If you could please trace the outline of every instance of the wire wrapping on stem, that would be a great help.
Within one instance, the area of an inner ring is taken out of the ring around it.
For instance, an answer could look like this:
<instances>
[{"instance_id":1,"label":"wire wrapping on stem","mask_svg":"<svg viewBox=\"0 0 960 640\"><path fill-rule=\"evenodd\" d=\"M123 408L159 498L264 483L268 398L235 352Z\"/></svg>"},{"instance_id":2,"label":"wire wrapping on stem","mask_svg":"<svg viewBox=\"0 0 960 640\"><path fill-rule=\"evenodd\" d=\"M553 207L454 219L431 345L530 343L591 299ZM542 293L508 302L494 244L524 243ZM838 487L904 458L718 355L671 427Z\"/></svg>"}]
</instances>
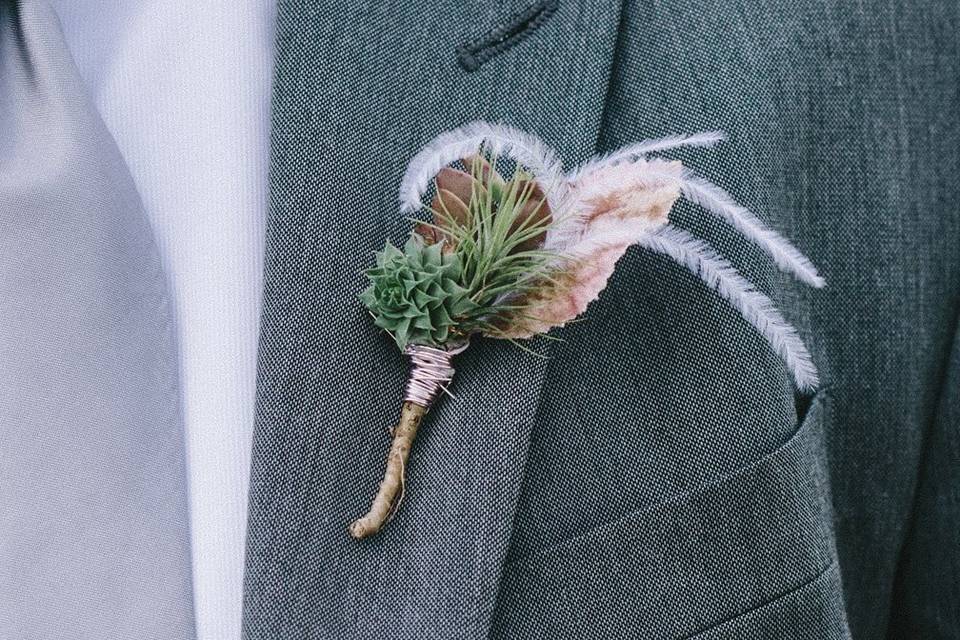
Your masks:
<instances>
[{"instance_id":1,"label":"wire wrapping on stem","mask_svg":"<svg viewBox=\"0 0 960 640\"><path fill-rule=\"evenodd\" d=\"M368 513L354 521L349 528L351 536L358 539L366 538L378 532L392 516L403 492L405 481L404 472L413 442L422 419L439 394L452 379L455 373L452 363L453 356L463 351L468 345L464 344L453 349L447 350L421 345L410 345L404 352L410 357L411 365L407 380L400 421L392 431L392 441L383 478Z\"/></svg>"},{"instance_id":2,"label":"wire wrapping on stem","mask_svg":"<svg viewBox=\"0 0 960 640\"><path fill-rule=\"evenodd\" d=\"M445 385L451 381L455 372L451 362L453 356L465 349L466 345L451 350L447 350L421 345L411 345L404 351L410 358L411 365L405 389L404 401L415 403L426 408L431 406L440 391L445 391Z\"/></svg>"}]
</instances>

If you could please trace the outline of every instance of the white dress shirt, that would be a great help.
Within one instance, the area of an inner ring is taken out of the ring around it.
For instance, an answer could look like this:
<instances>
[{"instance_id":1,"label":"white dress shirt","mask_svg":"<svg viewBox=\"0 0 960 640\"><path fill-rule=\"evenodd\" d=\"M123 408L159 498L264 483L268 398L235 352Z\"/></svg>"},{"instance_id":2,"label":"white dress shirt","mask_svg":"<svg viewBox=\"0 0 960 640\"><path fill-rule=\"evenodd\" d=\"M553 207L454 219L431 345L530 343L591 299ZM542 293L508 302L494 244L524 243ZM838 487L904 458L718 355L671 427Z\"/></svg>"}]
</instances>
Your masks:
<instances>
[{"instance_id":1,"label":"white dress shirt","mask_svg":"<svg viewBox=\"0 0 960 640\"><path fill-rule=\"evenodd\" d=\"M130 0L53 0L69 47L96 105L130 168L155 233L169 280L178 326L189 479L194 590L198 640L240 639L244 547L255 388L256 356L261 291L263 238L267 196L269 106L273 56L274 4L271 0L225 0L149 2Z\"/></svg>"}]
</instances>

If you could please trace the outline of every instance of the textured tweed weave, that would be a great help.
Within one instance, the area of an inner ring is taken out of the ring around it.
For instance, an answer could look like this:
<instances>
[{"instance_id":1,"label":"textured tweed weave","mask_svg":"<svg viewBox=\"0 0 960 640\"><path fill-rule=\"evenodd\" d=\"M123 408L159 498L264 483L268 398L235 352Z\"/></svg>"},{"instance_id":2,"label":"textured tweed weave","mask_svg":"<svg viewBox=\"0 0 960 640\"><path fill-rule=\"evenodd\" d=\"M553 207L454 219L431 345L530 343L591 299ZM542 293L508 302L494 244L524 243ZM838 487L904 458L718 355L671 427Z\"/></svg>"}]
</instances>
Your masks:
<instances>
[{"instance_id":1,"label":"textured tweed weave","mask_svg":"<svg viewBox=\"0 0 960 640\"><path fill-rule=\"evenodd\" d=\"M564 2L534 33L469 73L457 66L456 51L533 3L519 1L498 5L482 2L280 3L270 211L245 594L245 638L891 638L957 636L959 558L948 536L957 530L956 447L943 447L956 432L957 384L944 381L960 298L957 7L946 0L907 5L703 0ZM375 488L388 441L384 429L397 416L404 364L387 337L378 334L355 299L373 248L407 233L394 199L403 164L432 135L478 117L536 131L570 161L644 137L721 128L732 141L717 149L678 154L787 235L822 268L829 289L812 293L779 276L760 252L691 206L677 211L677 222L715 244L797 324L827 382L816 398L796 398L780 361L734 311L682 269L656 256L632 249L587 319L562 330L548 362L530 357L506 344L477 343L460 360L454 394L429 415L412 455L404 508L382 535L361 544L347 538L346 523L362 511Z\"/></svg>"}]
</instances>

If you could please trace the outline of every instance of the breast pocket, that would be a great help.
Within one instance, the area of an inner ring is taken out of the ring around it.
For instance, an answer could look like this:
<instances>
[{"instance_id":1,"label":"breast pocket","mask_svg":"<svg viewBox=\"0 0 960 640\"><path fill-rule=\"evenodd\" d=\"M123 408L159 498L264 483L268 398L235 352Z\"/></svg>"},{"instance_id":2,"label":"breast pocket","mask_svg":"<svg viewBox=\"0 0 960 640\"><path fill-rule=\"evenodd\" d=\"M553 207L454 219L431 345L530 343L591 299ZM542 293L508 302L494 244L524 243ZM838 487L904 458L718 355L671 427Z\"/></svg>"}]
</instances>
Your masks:
<instances>
[{"instance_id":1,"label":"breast pocket","mask_svg":"<svg viewBox=\"0 0 960 640\"><path fill-rule=\"evenodd\" d=\"M758 460L712 482L660 504L644 508L507 564L502 580L493 635L506 638L684 638L697 637L848 638L832 531L829 486L822 438L828 399L823 393L816 398L795 433L780 447Z\"/></svg>"}]
</instances>

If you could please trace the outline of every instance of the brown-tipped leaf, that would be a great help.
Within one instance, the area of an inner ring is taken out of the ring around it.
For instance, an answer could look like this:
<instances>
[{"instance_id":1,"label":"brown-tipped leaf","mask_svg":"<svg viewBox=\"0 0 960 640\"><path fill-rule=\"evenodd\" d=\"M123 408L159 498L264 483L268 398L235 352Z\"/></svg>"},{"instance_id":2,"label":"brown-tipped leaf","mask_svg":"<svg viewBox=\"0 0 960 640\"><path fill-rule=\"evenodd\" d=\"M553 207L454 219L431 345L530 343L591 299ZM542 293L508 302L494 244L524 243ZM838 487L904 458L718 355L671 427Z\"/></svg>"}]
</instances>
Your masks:
<instances>
[{"instance_id":1,"label":"brown-tipped leaf","mask_svg":"<svg viewBox=\"0 0 960 640\"><path fill-rule=\"evenodd\" d=\"M529 196L518 213L511 227L510 232L515 233L519 231L525 232L535 228L543 228L542 232L530 237L515 248L514 252L533 250L542 247L546 236L546 230L551 220L551 212L542 189L535 181L523 179L519 183L517 192L521 194L529 193Z\"/></svg>"},{"instance_id":2,"label":"brown-tipped leaf","mask_svg":"<svg viewBox=\"0 0 960 640\"><path fill-rule=\"evenodd\" d=\"M435 179L438 192L443 191L449 192L465 203L469 203L474 192L474 185L480 186L471 175L462 171L448 167L444 167L437 175Z\"/></svg>"}]
</instances>

